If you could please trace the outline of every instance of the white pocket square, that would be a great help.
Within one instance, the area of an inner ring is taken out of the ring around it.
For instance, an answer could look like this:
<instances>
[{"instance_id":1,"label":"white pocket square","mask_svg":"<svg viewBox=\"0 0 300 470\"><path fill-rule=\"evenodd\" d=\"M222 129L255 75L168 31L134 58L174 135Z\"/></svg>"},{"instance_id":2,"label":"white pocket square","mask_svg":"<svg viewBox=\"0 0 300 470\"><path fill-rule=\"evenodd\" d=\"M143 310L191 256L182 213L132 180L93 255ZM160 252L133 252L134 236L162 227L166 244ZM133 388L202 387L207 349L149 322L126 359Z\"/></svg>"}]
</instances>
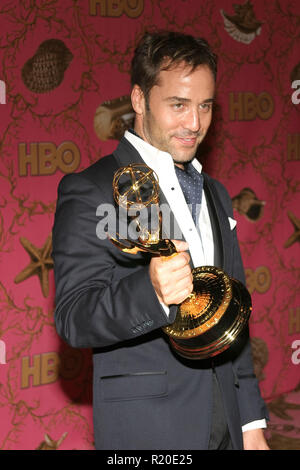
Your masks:
<instances>
[{"instance_id":1,"label":"white pocket square","mask_svg":"<svg viewBox=\"0 0 300 470\"><path fill-rule=\"evenodd\" d=\"M235 227L237 223L238 222L230 217L228 217L229 222L231 230L233 230Z\"/></svg>"}]
</instances>

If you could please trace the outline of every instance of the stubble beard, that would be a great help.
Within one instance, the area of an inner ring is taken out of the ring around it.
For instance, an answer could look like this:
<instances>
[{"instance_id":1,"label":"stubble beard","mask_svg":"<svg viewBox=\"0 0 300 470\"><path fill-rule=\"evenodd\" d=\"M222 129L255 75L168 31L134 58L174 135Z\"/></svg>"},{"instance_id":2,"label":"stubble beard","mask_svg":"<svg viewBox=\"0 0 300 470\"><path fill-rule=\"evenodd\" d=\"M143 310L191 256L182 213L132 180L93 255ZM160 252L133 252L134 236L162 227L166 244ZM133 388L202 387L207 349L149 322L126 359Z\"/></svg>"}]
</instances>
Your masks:
<instances>
[{"instance_id":1,"label":"stubble beard","mask_svg":"<svg viewBox=\"0 0 300 470\"><path fill-rule=\"evenodd\" d=\"M148 107L145 117L143 128L143 137L146 141L159 150L165 152L169 153L172 157L175 164L182 164L190 162L193 160L197 152L198 148L204 137L200 134L198 134L198 137L202 137L197 144L195 149L188 154L179 151L172 145L171 140L176 134L172 134L166 138L162 134L157 136L156 134L152 132L152 128L151 121L155 123L155 118L153 117L150 109Z\"/></svg>"},{"instance_id":2,"label":"stubble beard","mask_svg":"<svg viewBox=\"0 0 300 470\"><path fill-rule=\"evenodd\" d=\"M175 149L174 150L171 154L175 164L183 164L191 162L195 157L199 147L204 137L205 136L203 136L199 134L198 137L201 137L197 143L194 149L187 153L183 151L182 152Z\"/></svg>"}]
</instances>

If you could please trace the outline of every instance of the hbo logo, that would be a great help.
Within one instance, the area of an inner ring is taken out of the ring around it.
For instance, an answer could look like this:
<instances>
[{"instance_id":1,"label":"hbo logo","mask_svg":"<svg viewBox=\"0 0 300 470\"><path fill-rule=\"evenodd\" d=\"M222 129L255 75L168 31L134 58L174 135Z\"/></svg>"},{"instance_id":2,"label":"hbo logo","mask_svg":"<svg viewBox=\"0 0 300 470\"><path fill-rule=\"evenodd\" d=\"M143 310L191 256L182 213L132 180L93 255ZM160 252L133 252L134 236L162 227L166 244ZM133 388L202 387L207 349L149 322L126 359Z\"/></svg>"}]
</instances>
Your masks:
<instances>
[{"instance_id":1,"label":"hbo logo","mask_svg":"<svg viewBox=\"0 0 300 470\"><path fill-rule=\"evenodd\" d=\"M254 93L250 92L240 92L236 94L234 93L229 93L229 119L232 121L236 120L241 121L250 121L259 118L263 120L269 119L273 115L274 109L274 102L272 97L268 92L263 92L258 95Z\"/></svg>"},{"instance_id":2,"label":"hbo logo","mask_svg":"<svg viewBox=\"0 0 300 470\"><path fill-rule=\"evenodd\" d=\"M64 142L57 147L53 142L47 142L31 143L29 146L29 150L26 150L26 143L20 143L18 147L19 165L19 176L28 176L29 173L33 176L40 175L50 175L55 173L58 167L63 173L70 173L75 171L78 167L80 163L80 152L78 148L74 143L69 141L70 142Z\"/></svg>"}]
</instances>

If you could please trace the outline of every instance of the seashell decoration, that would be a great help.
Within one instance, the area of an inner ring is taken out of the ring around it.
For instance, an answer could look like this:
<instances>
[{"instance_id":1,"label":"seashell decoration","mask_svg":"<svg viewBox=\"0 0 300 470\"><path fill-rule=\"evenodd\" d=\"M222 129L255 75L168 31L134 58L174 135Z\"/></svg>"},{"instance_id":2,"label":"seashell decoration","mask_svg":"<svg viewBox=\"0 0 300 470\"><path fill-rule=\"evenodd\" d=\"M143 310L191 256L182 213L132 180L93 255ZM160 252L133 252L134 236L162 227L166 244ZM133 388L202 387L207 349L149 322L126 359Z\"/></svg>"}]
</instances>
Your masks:
<instances>
[{"instance_id":1,"label":"seashell decoration","mask_svg":"<svg viewBox=\"0 0 300 470\"><path fill-rule=\"evenodd\" d=\"M125 131L132 127L133 127L134 117L134 112L131 104L131 100L130 96L125 96L103 102L96 110L94 118L94 128L97 135L103 142L110 139L120 140L123 136Z\"/></svg>"},{"instance_id":2,"label":"seashell decoration","mask_svg":"<svg viewBox=\"0 0 300 470\"><path fill-rule=\"evenodd\" d=\"M34 56L27 61L24 65L21 73L24 84L29 90L35 93L45 93L54 89L60 85L64 77L64 73L73 58L73 55L65 45L64 42L58 39L50 39L41 43Z\"/></svg>"},{"instance_id":3,"label":"seashell decoration","mask_svg":"<svg viewBox=\"0 0 300 470\"><path fill-rule=\"evenodd\" d=\"M261 218L263 214L263 210L265 202L258 199L255 193L252 189L248 188L244 188L239 194L232 198L232 202L233 208L237 210L241 214L245 216L250 222L255 222Z\"/></svg>"},{"instance_id":4,"label":"seashell decoration","mask_svg":"<svg viewBox=\"0 0 300 470\"><path fill-rule=\"evenodd\" d=\"M252 3L248 0L243 4L232 4L235 11L235 15L231 15L227 14L224 10L220 10L221 15L223 16L225 29L231 37L237 41L247 44L250 44L261 31L261 27L262 23L256 19L253 9Z\"/></svg>"}]
</instances>

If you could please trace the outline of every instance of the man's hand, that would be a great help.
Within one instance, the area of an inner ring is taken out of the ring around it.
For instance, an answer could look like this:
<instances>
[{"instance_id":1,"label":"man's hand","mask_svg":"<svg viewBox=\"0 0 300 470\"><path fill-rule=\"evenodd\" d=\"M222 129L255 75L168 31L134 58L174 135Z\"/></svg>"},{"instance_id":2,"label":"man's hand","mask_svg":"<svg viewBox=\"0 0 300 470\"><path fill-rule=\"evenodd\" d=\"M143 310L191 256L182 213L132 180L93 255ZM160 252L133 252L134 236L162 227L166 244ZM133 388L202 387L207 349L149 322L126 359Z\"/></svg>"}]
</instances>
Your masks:
<instances>
[{"instance_id":1,"label":"man's hand","mask_svg":"<svg viewBox=\"0 0 300 470\"><path fill-rule=\"evenodd\" d=\"M270 450L270 449L264 436L263 430L261 429L253 429L255 430L251 430L243 432L243 436L244 450Z\"/></svg>"},{"instance_id":2,"label":"man's hand","mask_svg":"<svg viewBox=\"0 0 300 470\"><path fill-rule=\"evenodd\" d=\"M175 256L169 258L153 257L151 260L149 270L151 281L158 297L159 301L165 305L178 304L184 301L193 289L193 278L189 264L190 258L189 254L185 251L188 249L188 244L183 241L172 240L176 247L178 254Z\"/></svg>"}]
</instances>

